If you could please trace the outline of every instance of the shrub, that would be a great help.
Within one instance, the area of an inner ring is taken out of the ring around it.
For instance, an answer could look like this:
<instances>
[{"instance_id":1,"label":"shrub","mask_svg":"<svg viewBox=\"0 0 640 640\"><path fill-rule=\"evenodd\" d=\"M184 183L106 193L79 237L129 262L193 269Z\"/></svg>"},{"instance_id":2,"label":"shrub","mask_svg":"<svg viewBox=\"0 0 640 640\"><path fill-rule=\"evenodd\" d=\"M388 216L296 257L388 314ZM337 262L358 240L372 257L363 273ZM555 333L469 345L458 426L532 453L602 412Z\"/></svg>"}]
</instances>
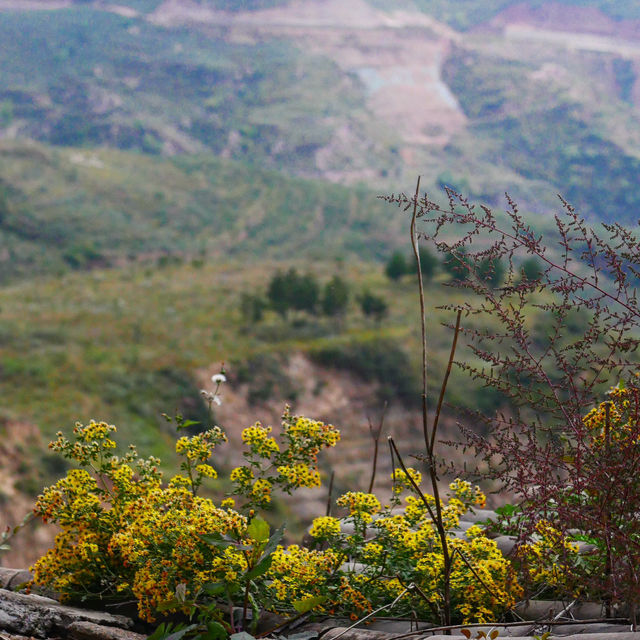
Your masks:
<instances>
[{"instance_id":1,"label":"shrub","mask_svg":"<svg viewBox=\"0 0 640 640\"><path fill-rule=\"evenodd\" d=\"M322 309L324 314L328 316L341 316L345 314L349 300L349 289L347 284L340 276L336 275L325 285L322 300Z\"/></svg>"},{"instance_id":2,"label":"shrub","mask_svg":"<svg viewBox=\"0 0 640 640\"><path fill-rule=\"evenodd\" d=\"M39 495L34 511L46 522L56 522L60 527L54 547L35 563L33 583L55 590L65 599L124 600L135 596L141 617L151 622L160 612L182 611L192 612L206 585L221 584L223 593L230 599L242 586L247 594L255 579L266 572L274 546L268 553L268 526L241 514L241 510L251 515L257 506L269 504L273 487L290 492L301 486L318 486L317 454L324 448L336 445L340 435L332 426L288 414L283 415L283 447L269 435L269 429L257 424L243 431L243 441L248 446L246 465L233 470L230 477L236 494L245 500L238 511L232 499L225 499L219 507L210 499L196 495L204 480L218 475L208 462L216 446L227 439L218 426L193 436L182 436L176 442L176 452L183 457L181 472L173 477L163 486L157 458L140 459L133 445L123 457L115 455L114 427L105 423L76 424L72 441L60 434L50 447L83 468L70 469L64 477ZM177 418L180 430L190 425Z\"/></svg>"},{"instance_id":3,"label":"shrub","mask_svg":"<svg viewBox=\"0 0 640 640\"><path fill-rule=\"evenodd\" d=\"M385 267L385 273L389 279L395 281L399 279L408 272L408 266L405 257L401 251L395 251L389 259Z\"/></svg>"},{"instance_id":4,"label":"shrub","mask_svg":"<svg viewBox=\"0 0 640 640\"><path fill-rule=\"evenodd\" d=\"M399 599L393 615L411 614L438 623L442 618L444 571L442 549L432 516L420 499L413 495L407 495L402 506L401 494L412 487L403 471L397 468L392 477L395 492L391 504L383 508L373 494L350 492L338 498L337 504L347 509L349 514L342 518L320 517L315 520L309 533L317 546L324 548L331 558L338 557L364 566L360 574L350 569L351 564L344 565L340 570L318 577L320 584L305 584L304 589L313 594L326 593L331 582L338 588L328 591L337 595L322 605L355 618L370 613L374 607ZM485 495L467 482L457 480L450 484L450 499L442 504L447 533L447 542L455 552L451 570L452 600L454 619L463 622L492 620L513 606L522 592L511 566L498 549L495 542L487 538L479 526L470 527L464 538L456 537L453 531L462 515L475 506L484 506ZM300 597L302 592L291 589L290 571L296 563L295 556L281 566L277 562L271 572L273 589L286 591L289 597ZM413 480L420 484L420 473L408 468ZM427 499L434 505L434 497L427 495Z\"/></svg>"},{"instance_id":5,"label":"shrub","mask_svg":"<svg viewBox=\"0 0 640 640\"><path fill-rule=\"evenodd\" d=\"M637 469L638 413L637 357L640 310L634 284L640 272L640 241L636 232L616 223L603 225L601 231L591 227L565 202L563 214L556 216L554 250L523 220L515 204L509 199L508 223L502 224L488 207L477 208L449 190L449 205L443 207L423 197L393 196L386 199L414 211L414 219L422 219L429 238L447 255L463 256L469 277L456 285L470 290L465 302L457 308L474 321L461 330L477 364L461 361L460 366L476 379L510 399L513 408L509 414L484 415L471 411L489 430L486 438L466 429L463 450L471 450L506 490L519 497L519 541L527 546L541 526L551 528L556 562L566 572L558 588L565 588L571 598L578 587L580 594L601 596L609 603L627 603L633 627L636 609L640 602L637 515L640 510L640 499L632 469ZM496 289L479 277L479 268L484 260L503 260L508 266L503 288ZM579 561L563 545L576 531L596 545L597 552ZM544 266L535 279L523 278L515 265L533 257ZM537 307L550 328L545 337L528 321L528 310ZM598 403L604 388L622 379L605 404ZM487 316L497 328L490 331L478 322ZM580 332L577 337L567 337L567 328L572 323Z\"/></svg>"},{"instance_id":6,"label":"shrub","mask_svg":"<svg viewBox=\"0 0 640 640\"><path fill-rule=\"evenodd\" d=\"M380 323L382 319L388 314L388 308L387 304L383 298L372 293L368 290L365 290L359 298L359 303L363 314L368 317L373 317L375 322Z\"/></svg>"}]
</instances>

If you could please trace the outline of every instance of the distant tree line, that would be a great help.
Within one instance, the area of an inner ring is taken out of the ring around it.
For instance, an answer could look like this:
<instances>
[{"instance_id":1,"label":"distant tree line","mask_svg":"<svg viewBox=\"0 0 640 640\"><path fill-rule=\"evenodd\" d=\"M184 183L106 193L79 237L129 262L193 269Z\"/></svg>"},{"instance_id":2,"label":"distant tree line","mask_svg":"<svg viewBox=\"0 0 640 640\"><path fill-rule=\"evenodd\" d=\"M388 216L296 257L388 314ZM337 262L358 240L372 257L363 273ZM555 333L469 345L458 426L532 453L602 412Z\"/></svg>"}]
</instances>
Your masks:
<instances>
[{"instance_id":1,"label":"distant tree line","mask_svg":"<svg viewBox=\"0 0 640 640\"><path fill-rule=\"evenodd\" d=\"M245 321L255 323L263 319L265 311L272 310L286 320L291 312L303 312L313 315L321 314L327 317L340 318L345 317L352 295L348 284L340 275L335 275L322 286L313 273L299 273L294 267L285 271L279 270L271 277L264 294L242 293L240 308ZM356 299L363 314L379 323L388 311L388 306L384 299L368 290L364 290Z\"/></svg>"},{"instance_id":2,"label":"distant tree line","mask_svg":"<svg viewBox=\"0 0 640 640\"><path fill-rule=\"evenodd\" d=\"M463 246L456 254L446 253L440 262L436 255L426 247L419 247L420 266L423 278L427 281L431 280L439 269L448 274L451 280L462 282L468 279L471 272L469 268L470 264ZM388 260L385 267L385 273L389 279L395 281L400 280L403 276L416 273L415 260L413 256L407 257L401 251L394 251ZM493 258L486 258L480 263L476 273L481 280L493 287L498 287L503 283L506 271L505 266L501 260ZM532 257L523 261L520 266L520 279L531 281L539 280L543 274L543 269L539 261Z\"/></svg>"}]
</instances>

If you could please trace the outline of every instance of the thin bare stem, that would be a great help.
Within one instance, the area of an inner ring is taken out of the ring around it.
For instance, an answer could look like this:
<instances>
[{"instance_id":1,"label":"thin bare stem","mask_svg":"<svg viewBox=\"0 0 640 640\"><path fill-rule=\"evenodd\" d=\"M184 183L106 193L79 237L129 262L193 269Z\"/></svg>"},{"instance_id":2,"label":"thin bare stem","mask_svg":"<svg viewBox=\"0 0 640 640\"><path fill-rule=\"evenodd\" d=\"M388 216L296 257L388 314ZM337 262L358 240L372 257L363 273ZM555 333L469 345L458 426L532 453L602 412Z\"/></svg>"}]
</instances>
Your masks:
<instances>
[{"instance_id":1,"label":"thin bare stem","mask_svg":"<svg viewBox=\"0 0 640 640\"><path fill-rule=\"evenodd\" d=\"M374 429L371 421L368 417L369 429L370 433L374 441L374 448L372 466L372 471L368 489L368 493L372 493L376 475L379 449L379 443L384 423L388 403L385 402L382 414L378 426Z\"/></svg>"},{"instance_id":2,"label":"thin bare stem","mask_svg":"<svg viewBox=\"0 0 640 640\"><path fill-rule=\"evenodd\" d=\"M443 402L449 378L454 360L460 328L462 310L460 308L457 312L456 322L454 332L447 368L442 384L441 389L431 433L431 437L429 445L429 457L433 458L435 444L437 431Z\"/></svg>"},{"instance_id":3,"label":"thin bare stem","mask_svg":"<svg viewBox=\"0 0 640 640\"><path fill-rule=\"evenodd\" d=\"M426 330L426 318L424 294L424 288L419 250L418 237L416 229L420 183L421 177L418 175L413 205L413 211L410 228L412 249L416 260L421 318L422 369L422 411L423 433L426 448L429 452L429 442L427 408L427 353Z\"/></svg>"},{"instance_id":4,"label":"thin bare stem","mask_svg":"<svg viewBox=\"0 0 640 640\"><path fill-rule=\"evenodd\" d=\"M334 480L335 474L335 470L332 470L329 483L327 499L326 510L326 516L330 516L332 508L332 499Z\"/></svg>"}]
</instances>

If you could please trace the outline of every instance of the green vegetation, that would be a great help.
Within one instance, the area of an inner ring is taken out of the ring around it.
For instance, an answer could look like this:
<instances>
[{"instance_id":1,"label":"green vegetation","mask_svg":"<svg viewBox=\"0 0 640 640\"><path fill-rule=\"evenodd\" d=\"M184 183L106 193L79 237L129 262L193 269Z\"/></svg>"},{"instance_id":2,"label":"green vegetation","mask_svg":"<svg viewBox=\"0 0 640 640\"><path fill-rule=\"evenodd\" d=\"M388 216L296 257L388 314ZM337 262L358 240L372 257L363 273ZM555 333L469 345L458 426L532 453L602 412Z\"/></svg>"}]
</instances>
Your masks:
<instances>
[{"instance_id":1,"label":"green vegetation","mask_svg":"<svg viewBox=\"0 0 640 640\"><path fill-rule=\"evenodd\" d=\"M0 52L0 127L16 122L20 135L61 146L107 146L153 154L211 151L258 166L284 168L298 174L315 170L314 153L332 137L331 121L359 113L364 128L371 118L363 112L365 93L358 80L343 73L332 62L300 50L285 41L268 40L254 45L235 44L188 29L165 29L140 18L127 18L80 5L61 12L4 12L0 24L0 40L7 44Z\"/></svg>"},{"instance_id":2,"label":"green vegetation","mask_svg":"<svg viewBox=\"0 0 640 640\"><path fill-rule=\"evenodd\" d=\"M470 120L470 130L480 143L483 161L513 171L526 180L549 184L585 216L597 216L606 221L633 222L640 203L640 196L633 187L640 168L640 158L603 128L593 126L588 106L552 82L532 81L531 77L538 64L460 49L450 57L444 68L444 76ZM518 199L522 188L517 186L509 191ZM580 73L589 73L588 68L581 68ZM595 65L591 72L596 73Z\"/></svg>"},{"instance_id":3,"label":"green vegetation","mask_svg":"<svg viewBox=\"0 0 640 640\"><path fill-rule=\"evenodd\" d=\"M303 251L310 257L328 259L357 254L366 259L381 257L401 234L402 220L398 219L384 240L378 234L377 227L387 216L383 206L369 190L285 177L281 174L207 156L183 156L167 159L109 150L84 151L56 149L28 143L0 142L0 282L40 273L60 274L70 269L92 268L132 261L154 262L161 257L196 258L241 257L248 260L281 255L296 230L296 251Z\"/></svg>"}]
</instances>

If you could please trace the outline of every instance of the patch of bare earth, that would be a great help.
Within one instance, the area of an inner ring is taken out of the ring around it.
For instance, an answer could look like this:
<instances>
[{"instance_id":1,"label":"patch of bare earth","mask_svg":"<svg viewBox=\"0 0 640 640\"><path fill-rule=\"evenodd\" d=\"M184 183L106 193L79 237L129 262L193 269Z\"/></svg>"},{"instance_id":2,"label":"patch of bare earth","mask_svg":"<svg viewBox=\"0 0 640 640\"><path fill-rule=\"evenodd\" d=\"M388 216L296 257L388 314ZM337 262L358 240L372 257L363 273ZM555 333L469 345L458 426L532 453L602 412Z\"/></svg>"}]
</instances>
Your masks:
<instances>
[{"instance_id":1,"label":"patch of bare earth","mask_svg":"<svg viewBox=\"0 0 640 640\"><path fill-rule=\"evenodd\" d=\"M25 459L24 449L27 445L32 446L35 442L45 451L46 446L37 427L28 423L8 420L1 425L0 458L3 462L0 466L0 528L3 532L8 528L12 529L21 523L26 515L32 512L35 499L26 493L21 485L20 478L29 476L19 468ZM34 519L8 541L10 549L0 555L0 564L5 567L20 568L28 567L52 545L57 529L52 526L43 526Z\"/></svg>"},{"instance_id":2,"label":"patch of bare earth","mask_svg":"<svg viewBox=\"0 0 640 640\"><path fill-rule=\"evenodd\" d=\"M287 38L306 50L329 58L347 73L357 75L367 89L367 107L381 126L400 139L405 147L400 152L405 161L410 163L415 147L442 147L465 126L465 117L455 99L441 78L441 68L451 46L460 37L453 30L420 12L396 11L388 13L374 9L363 0L297 0L284 7L252 12L229 13L213 10L195 2L180 0L166 0L148 19L167 28L187 24L223 30L229 41L254 42L271 38ZM353 133L344 127L336 127L334 140L318 152L317 161L320 169L326 174L331 174L332 156L345 152L345 142Z\"/></svg>"},{"instance_id":3,"label":"patch of bare earth","mask_svg":"<svg viewBox=\"0 0 640 640\"><path fill-rule=\"evenodd\" d=\"M629 58L640 58L640 20L615 20L593 7L570 6L549 2L535 8L523 3L507 8L483 27L501 33L506 39L539 42L545 42L555 46L576 50L610 53Z\"/></svg>"}]
</instances>

